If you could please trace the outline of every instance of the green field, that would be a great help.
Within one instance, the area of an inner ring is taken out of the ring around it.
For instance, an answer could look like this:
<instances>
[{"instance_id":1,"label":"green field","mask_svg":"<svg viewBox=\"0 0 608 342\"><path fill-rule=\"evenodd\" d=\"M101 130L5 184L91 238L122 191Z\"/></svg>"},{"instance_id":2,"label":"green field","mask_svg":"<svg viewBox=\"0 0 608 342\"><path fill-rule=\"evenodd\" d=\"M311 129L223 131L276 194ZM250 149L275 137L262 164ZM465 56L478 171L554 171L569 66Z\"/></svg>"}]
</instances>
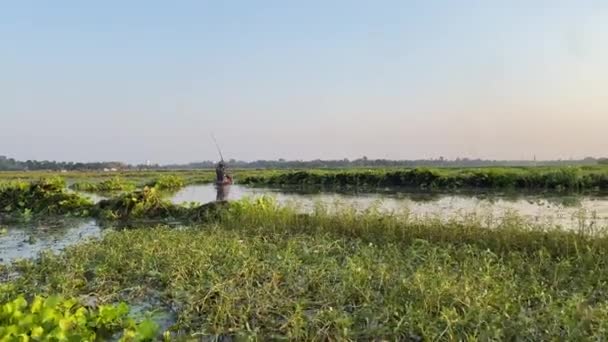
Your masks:
<instances>
[{"instance_id":1,"label":"green field","mask_svg":"<svg viewBox=\"0 0 608 342\"><path fill-rule=\"evenodd\" d=\"M43 298L58 296L71 303L69 308L54 309L57 326L54 333L69 336L103 336L104 331L124 332L125 339L154 336L175 340L197 340L203 337L228 337L247 340L602 340L608 333L608 237L605 228L582 225L575 231L531 223L516 215L494 218L498 225L473 216L463 221L410 217L407 212L382 213L374 209L329 211L321 205L309 214L302 214L295 207L281 206L269 198L210 205L174 205L161 196L162 190L196 182L212 174L208 172L177 172L121 173L119 182L114 177L93 173L63 174L68 180L58 178L36 181L41 176L52 176L46 173L2 174L3 183L0 187L0 225L31 221L78 217L97 220L110 228L99 240L81 242L58 254L44 253L37 259L0 264L0 309L0 323L27 334L51 327L34 308L37 295ZM66 189L69 185L87 182L98 184L108 182L133 184L97 205ZM147 315L170 312L175 317L169 326L162 329L150 321L128 318L123 301L133 308L147 300L151 306ZM314 171L305 172L326 177L363 173L388 178L391 170ZM241 170L239 179L250 177L289 177L290 172ZM77 319L82 299L91 297L107 308L102 311L91 309ZM603 168L577 169L574 178L599 177L607 170ZM560 170L509 169L508 174L537 172L560 173ZM104 327L88 324L105 315L109 317ZM439 170L455 177L465 170ZM32 323L19 325L25 314ZM9 335L0 327L0 336Z\"/></svg>"}]
</instances>

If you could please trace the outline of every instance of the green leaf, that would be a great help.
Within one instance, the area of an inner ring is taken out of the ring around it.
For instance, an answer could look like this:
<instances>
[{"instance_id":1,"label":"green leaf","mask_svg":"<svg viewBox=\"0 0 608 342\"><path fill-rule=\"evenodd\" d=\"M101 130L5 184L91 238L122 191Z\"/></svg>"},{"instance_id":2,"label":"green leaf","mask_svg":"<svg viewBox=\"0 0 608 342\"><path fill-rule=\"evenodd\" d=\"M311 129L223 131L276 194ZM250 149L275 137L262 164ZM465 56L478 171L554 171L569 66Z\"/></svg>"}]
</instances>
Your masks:
<instances>
[{"instance_id":1,"label":"green leaf","mask_svg":"<svg viewBox=\"0 0 608 342\"><path fill-rule=\"evenodd\" d=\"M44 330L44 328L40 326L35 326L31 331L31 337L35 338L39 338L43 336Z\"/></svg>"},{"instance_id":2,"label":"green leaf","mask_svg":"<svg viewBox=\"0 0 608 342\"><path fill-rule=\"evenodd\" d=\"M136 331L139 336L138 337L143 340L149 340L153 339L157 335L159 328L158 324L157 324L153 321L149 319L146 319L139 324Z\"/></svg>"}]
</instances>

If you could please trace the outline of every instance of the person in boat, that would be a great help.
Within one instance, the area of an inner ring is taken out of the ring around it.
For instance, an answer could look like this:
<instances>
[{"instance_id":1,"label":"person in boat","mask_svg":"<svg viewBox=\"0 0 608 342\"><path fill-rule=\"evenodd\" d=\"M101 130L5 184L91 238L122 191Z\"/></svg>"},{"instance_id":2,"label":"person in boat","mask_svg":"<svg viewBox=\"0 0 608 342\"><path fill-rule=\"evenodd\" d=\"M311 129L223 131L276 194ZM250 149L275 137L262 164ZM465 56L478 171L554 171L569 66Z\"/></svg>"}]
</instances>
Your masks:
<instances>
[{"instance_id":1,"label":"person in boat","mask_svg":"<svg viewBox=\"0 0 608 342\"><path fill-rule=\"evenodd\" d=\"M217 164L216 169L216 183L220 185L228 184L232 184L232 180L231 176L226 173L226 166L224 161L222 160Z\"/></svg>"},{"instance_id":2,"label":"person in boat","mask_svg":"<svg viewBox=\"0 0 608 342\"><path fill-rule=\"evenodd\" d=\"M216 167L216 183L219 184L223 184L225 179L226 174L225 173L225 164L223 160L219 162Z\"/></svg>"},{"instance_id":3,"label":"person in boat","mask_svg":"<svg viewBox=\"0 0 608 342\"><path fill-rule=\"evenodd\" d=\"M229 191L230 186L221 185L217 185L216 188L217 193L216 196L216 201L224 201L228 199Z\"/></svg>"}]
</instances>

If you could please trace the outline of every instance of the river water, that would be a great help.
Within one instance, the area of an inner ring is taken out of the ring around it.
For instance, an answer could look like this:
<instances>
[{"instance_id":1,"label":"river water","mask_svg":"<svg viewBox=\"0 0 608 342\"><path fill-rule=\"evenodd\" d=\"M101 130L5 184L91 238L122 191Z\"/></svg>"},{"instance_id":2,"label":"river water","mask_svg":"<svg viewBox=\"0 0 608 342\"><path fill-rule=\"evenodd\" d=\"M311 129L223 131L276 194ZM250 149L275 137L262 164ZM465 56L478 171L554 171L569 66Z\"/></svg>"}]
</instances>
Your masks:
<instances>
[{"instance_id":1,"label":"river water","mask_svg":"<svg viewBox=\"0 0 608 342\"><path fill-rule=\"evenodd\" d=\"M255 188L233 185L223 189L224 199L233 200L246 197L273 196L280 204L296 206L301 212L311 212L317 205L322 205L332 211L347 207L363 210L373 207L384 212L399 212L406 211L417 217L452 218L473 215L500 217L515 214L537 223L559 225L569 228L575 228L583 223L588 224L594 221L596 225L604 226L608 225L608 196L561 195L474 193L464 194L419 192L392 190L379 193L343 192L311 192L291 191L263 188ZM198 185L186 187L170 198L174 203L197 202L204 203L218 199L218 192L213 185Z\"/></svg>"},{"instance_id":2,"label":"river water","mask_svg":"<svg viewBox=\"0 0 608 342\"><path fill-rule=\"evenodd\" d=\"M295 206L300 212L309 212L320 205L331 211L347 207L362 210L373 208L385 212L406 212L415 217L430 217L444 219L475 216L499 218L513 213L534 223L556 225L571 229L576 229L582 226L608 227L608 196L516 194L517 195L481 193L459 194L416 192L395 189L378 193L289 191L265 188L254 188L235 185L223 188L220 194L213 185L196 185L187 187L167 197L175 204L190 202L206 203L220 199L235 200L248 197L273 196L280 204ZM94 221L88 220L69 220L52 223L35 223L0 227L0 263L6 263L18 258L33 258L43 250L58 251L84 240L99 237L103 231ZM93 195L91 200L98 201L105 197Z\"/></svg>"},{"instance_id":3,"label":"river water","mask_svg":"<svg viewBox=\"0 0 608 342\"><path fill-rule=\"evenodd\" d=\"M19 258L34 258L42 251L46 250L54 252L61 251L66 247L77 243L87 239L96 238L101 235L101 228L92 220L64 220L50 223L33 223L5 226L0 237L0 263L7 263Z\"/></svg>"}]
</instances>

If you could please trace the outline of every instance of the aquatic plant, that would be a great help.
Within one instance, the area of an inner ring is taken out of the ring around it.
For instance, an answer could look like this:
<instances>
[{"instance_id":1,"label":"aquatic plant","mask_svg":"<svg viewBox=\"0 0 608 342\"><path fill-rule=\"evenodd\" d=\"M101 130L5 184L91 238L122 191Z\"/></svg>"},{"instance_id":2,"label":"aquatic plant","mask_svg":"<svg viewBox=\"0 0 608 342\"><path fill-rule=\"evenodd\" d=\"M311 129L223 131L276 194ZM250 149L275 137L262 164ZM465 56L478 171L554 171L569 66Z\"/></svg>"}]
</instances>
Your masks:
<instances>
[{"instance_id":1,"label":"aquatic plant","mask_svg":"<svg viewBox=\"0 0 608 342\"><path fill-rule=\"evenodd\" d=\"M152 186L160 190L172 190L179 189L185 186L185 182L183 178L175 175L163 175L157 179L152 183L148 186Z\"/></svg>"},{"instance_id":2,"label":"aquatic plant","mask_svg":"<svg viewBox=\"0 0 608 342\"><path fill-rule=\"evenodd\" d=\"M95 208L96 215L106 219L118 219L122 220L131 219L158 219L176 217L181 216L181 208L164 199L155 187L145 187L144 189L122 194L110 199L100 201Z\"/></svg>"},{"instance_id":3,"label":"aquatic plant","mask_svg":"<svg viewBox=\"0 0 608 342\"><path fill-rule=\"evenodd\" d=\"M240 178L242 184L280 186L304 186L376 188L383 187L406 187L424 189L461 189L466 188L501 189L563 190L575 191L588 190L608 190L608 169L604 168L594 169L587 169L579 167L519 168L501 167L503 168L470 168L452 169L428 168L373 170L310 170L273 172L253 174Z\"/></svg>"},{"instance_id":4,"label":"aquatic plant","mask_svg":"<svg viewBox=\"0 0 608 342\"><path fill-rule=\"evenodd\" d=\"M266 169L233 170L235 178L242 184L282 186L294 186L353 187L373 188L394 186L427 189L455 190L460 189L512 189L582 191L608 190L608 168L604 166L549 166L547 167L482 167L460 168L373 168L280 170ZM167 189L179 188L179 183L188 184L211 183L214 179L214 172L210 170L173 170L171 171L125 171L113 173L95 172L0 172L0 188L3 182L18 180L34 180L55 175L75 182L74 188L83 191L98 191L99 184L113 178L121 179L123 183L153 186L161 179L166 179ZM110 181L105 188L119 190L132 190L131 186L121 189Z\"/></svg>"},{"instance_id":5,"label":"aquatic plant","mask_svg":"<svg viewBox=\"0 0 608 342\"><path fill-rule=\"evenodd\" d=\"M226 203L217 203L180 205L174 204L167 200L157 187L144 187L143 189L119 194L109 199L94 204L85 197L75 193L68 192L65 188L65 182L59 178L45 179L33 182L14 182L9 185L0 188L0 216L9 219L26 221L36 218L48 219L54 216L91 217L107 220L179 220L184 222L193 221L199 222L205 220L218 219L221 208L225 207Z\"/></svg>"},{"instance_id":6,"label":"aquatic plant","mask_svg":"<svg viewBox=\"0 0 608 342\"><path fill-rule=\"evenodd\" d=\"M411 217L406 213L382 213L373 208L363 211L348 209L331 212L319 205L311 214L301 214L293 207L281 206L272 198L264 197L208 206L174 207L157 197L156 189L148 188L105 204L117 211L116 218L179 216L186 219L197 213L214 214L191 220L205 224L181 229L156 226L109 232L100 240L71 247L61 254L43 253L36 261L24 261L0 268L0 279L9 279L3 286L12 297L21 294L30 296L60 293L71 298L93 293L103 298L138 301L155 292L176 311L178 321L171 330L178 336L193 337L244 336L261 339L323 340L418 339L538 340L599 338L608 332L608 294L600 290L608 276L608 234L583 226L577 231L567 231L528 223L515 216L504 217L495 225L472 216L464 221L445 221Z\"/></svg>"},{"instance_id":7,"label":"aquatic plant","mask_svg":"<svg viewBox=\"0 0 608 342\"><path fill-rule=\"evenodd\" d=\"M184 223L191 222L207 222L213 220L219 220L224 210L230 206L227 202L213 202L205 204L201 204L195 203L184 205L175 204L166 199L156 187L145 187L144 189L120 195L110 199L100 201L95 207L93 211L95 217L111 221L115 220L126 221L148 220L165 221L180 221Z\"/></svg>"},{"instance_id":8,"label":"aquatic plant","mask_svg":"<svg viewBox=\"0 0 608 342\"><path fill-rule=\"evenodd\" d=\"M123 191L130 191L135 189L135 183L127 181L119 177L114 177L112 178L103 180L103 181L95 183L91 182L76 182L70 187L74 190L88 192L100 192Z\"/></svg>"},{"instance_id":9,"label":"aquatic plant","mask_svg":"<svg viewBox=\"0 0 608 342\"><path fill-rule=\"evenodd\" d=\"M83 306L75 299L66 299L58 296L42 297L36 295L30 303L21 295L0 305L0 341L27 341L31 340L56 341L84 341L107 340L115 333L122 332L121 341L150 341L157 336L158 328L157 324L148 319L138 323L128 317L129 308L124 302L117 305L102 305L97 308L90 308Z\"/></svg>"},{"instance_id":10,"label":"aquatic plant","mask_svg":"<svg viewBox=\"0 0 608 342\"><path fill-rule=\"evenodd\" d=\"M14 182L0 189L0 216L7 218L13 218L26 220L35 217L41 217L53 215L62 215L83 217L89 215L93 205L89 200L78 195L67 191L63 179L57 178L43 179L31 183L25 182Z\"/></svg>"}]
</instances>

